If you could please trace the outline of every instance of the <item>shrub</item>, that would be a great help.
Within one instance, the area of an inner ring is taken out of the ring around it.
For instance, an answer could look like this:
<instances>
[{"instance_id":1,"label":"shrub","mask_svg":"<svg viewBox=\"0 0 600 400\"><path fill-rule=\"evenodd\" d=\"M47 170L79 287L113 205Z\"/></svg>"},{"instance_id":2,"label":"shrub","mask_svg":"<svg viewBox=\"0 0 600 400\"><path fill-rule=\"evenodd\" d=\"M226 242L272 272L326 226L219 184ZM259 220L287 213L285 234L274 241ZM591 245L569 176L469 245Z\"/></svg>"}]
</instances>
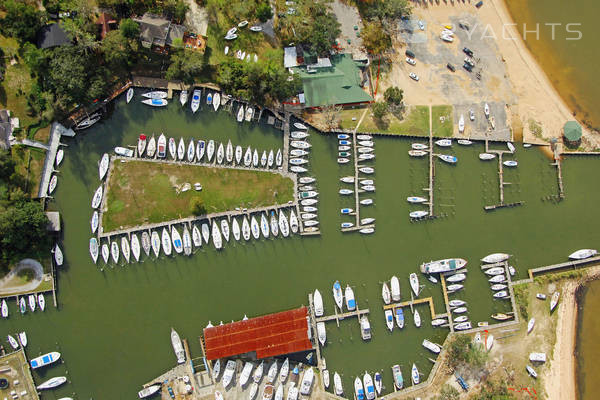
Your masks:
<instances>
[{"instance_id":1,"label":"shrub","mask_svg":"<svg viewBox=\"0 0 600 400\"><path fill-rule=\"evenodd\" d=\"M205 205L202 199L197 197L195 197L190 200L190 210L192 214L197 216L206 214L207 210Z\"/></svg>"}]
</instances>

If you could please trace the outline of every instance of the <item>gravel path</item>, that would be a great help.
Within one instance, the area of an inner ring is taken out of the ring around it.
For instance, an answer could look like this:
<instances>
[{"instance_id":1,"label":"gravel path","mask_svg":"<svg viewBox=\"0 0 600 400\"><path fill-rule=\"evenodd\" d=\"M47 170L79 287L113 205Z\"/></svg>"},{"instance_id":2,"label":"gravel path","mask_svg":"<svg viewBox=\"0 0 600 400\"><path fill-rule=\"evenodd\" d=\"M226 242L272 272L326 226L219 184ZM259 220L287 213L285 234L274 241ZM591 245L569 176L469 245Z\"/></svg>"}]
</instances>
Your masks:
<instances>
[{"instance_id":1,"label":"gravel path","mask_svg":"<svg viewBox=\"0 0 600 400\"><path fill-rule=\"evenodd\" d=\"M3 278L0 281L0 296L15 294L16 293L32 291L40 285L43 275L43 267L38 261L31 259L25 259L20 261L18 265ZM33 280L23 285L18 286L4 287L9 282L21 271L26 269L30 269L33 270L34 274Z\"/></svg>"}]
</instances>

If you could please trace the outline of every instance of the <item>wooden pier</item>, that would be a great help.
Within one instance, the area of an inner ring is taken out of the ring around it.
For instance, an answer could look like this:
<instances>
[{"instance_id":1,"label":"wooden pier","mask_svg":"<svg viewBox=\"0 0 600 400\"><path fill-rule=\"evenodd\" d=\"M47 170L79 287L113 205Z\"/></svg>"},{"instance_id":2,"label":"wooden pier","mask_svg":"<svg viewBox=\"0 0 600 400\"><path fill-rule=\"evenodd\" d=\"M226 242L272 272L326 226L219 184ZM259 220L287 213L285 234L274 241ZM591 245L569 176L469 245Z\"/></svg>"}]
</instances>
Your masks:
<instances>
[{"instance_id":1,"label":"wooden pier","mask_svg":"<svg viewBox=\"0 0 600 400\"><path fill-rule=\"evenodd\" d=\"M556 143L553 147L554 164L553 162L552 165L556 166L557 171L558 189L558 199L562 201L565 197L562 174L561 157L561 153L560 144Z\"/></svg>"},{"instance_id":2,"label":"wooden pier","mask_svg":"<svg viewBox=\"0 0 600 400\"><path fill-rule=\"evenodd\" d=\"M430 105L429 107L429 164L429 180L428 178L429 185L427 189L424 189L429 193L428 199L429 213L429 217L434 217L434 187L435 169L433 147L433 139L432 116L432 109Z\"/></svg>"},{"instance_id":3,"label":"wooden pier","mask_svg":"<svg viewBox=\"0 0 600 400\"><path fill-rule=\"evenodd\" d=\"M360 324L360 317L364 314L369 314L370 310L368 309L360 310L357 303L356 310L338 314L337 311L337 305L335 309L335 314L327 316L320 317L316 317L316 322L329 322L335 320L339 328L339 322L344 319L356 316Z\"/></svg>"},{"instance_id":4,"label":"wooden pier","mask_svg":"<svg viewBox=\"0 0 600 400\"><path fill-rule=\"evenodd\" d=\"M490 211L502 208L508 208L522 205L525 202L520 201L509 203L505 203L504 198L504 186L512 184L504 181L503 160L503 154L508 153L513 154L507 150L489 150L489 140L485 139L485 152L492 154L497 154L498 162L499 189L499 203L491 205L484 206L484 210Z\"/></svg>"},{"instance_id":5,"label":"wooden pier","mask_svg":"<svg viewBox=\"0 0 600 400\"><path fill-rule=\"evenodd\" d=\"M408 301L392 303L383 306L383 310L393 310L397 308L410 307L412 308L415 305L421 304L428 303L432 319L435 319L437 316L434 309L433 300L431 296L426 298L414 299Z\"/></svg>"}]
</instances>

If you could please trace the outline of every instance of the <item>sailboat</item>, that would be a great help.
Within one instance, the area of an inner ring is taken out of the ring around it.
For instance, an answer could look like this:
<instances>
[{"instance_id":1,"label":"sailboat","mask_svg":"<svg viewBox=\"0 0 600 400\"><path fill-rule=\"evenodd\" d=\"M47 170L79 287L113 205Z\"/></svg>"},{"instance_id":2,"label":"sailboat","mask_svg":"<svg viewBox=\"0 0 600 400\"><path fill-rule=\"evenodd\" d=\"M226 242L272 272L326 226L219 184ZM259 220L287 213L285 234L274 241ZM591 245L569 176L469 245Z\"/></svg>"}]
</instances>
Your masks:
<instances>
[{"instance_id":1,"label":"sailboat","mask_svg":"<svg viewBox=\"0 0 600 400\"><path fill-rule=\"evenodd\" d=\"M168 141L168 146L169 152L172 158L175 160L177 159L177 148L176 143L174 138L170 137Z\"/></svg>"},{"instance_id":2,"label":"sailboat","mask_svg":"<svg viewBox=\"0 0 600 400\"><path fill-rule=\"evenodd\" d=\"M9 312L7 304L5 300L3 299L2 298L1 309L0 307L1 315L4 318L8 318L9 314Z\"/></svg>"},{"instance_id":3,"label":"sailboat","mask_svg":"<svg viewBox=\"0 0 600 400\"><path fill-rule=\"evenodd\" d=\"M191 139L188 146L187 153L187 158L188 162L193 162L195 155L195 148L194 139Z\"/></svg>"},{"instance_id":4,"label":"sailboat","mask_svg":"<svg viewBox=\"0 0 600 400\"><path fill-rule=\"evenodd\" d=\"M210 162L212 159L214 152L215 148L215 144L214 140L209 140L206 150L207 161Z\"/></svg>"},{"instance_id":5,"label":"sailboat","mask_svg":"<svg viewBox=\"0 0 600 400\"><path fill-rule=\"evenodd\" d=\"M58 245L57 243L54 248L54 258L57 265L58 266L62 266L63 262L63 255L62 251Z\"/></svg>"},{"instance_id":6,"label":"sailboat","mask_svg":"<svg viewBox=\"0 0 600 400\"><path fill-rule=\"evenodd\" d=\"M187 225L184 225L183 235L182 240L183 244L183 248L184 254L188 256L191 255L192 249L192 242L190 233L188 229Z\"/></svg>"},{"instance_id":7,"label":"sailboat","mask_svg":"<svg viewBox=\"0 0 600 400\"><path fill-rule=\"evenodd\" d=\"M140 243L137 234L133 233L132 235L131 233L131 241L130 243L131 247L131 251L136 261L139 261L140 257Z\"/></svg>"},{"instance_id":8,"label":"sailboat","mask_svg":"<svg viewBox=\"0 0 600 400\"><path fill-rule=\"evenodd\" d=\"M163 251L165 255L170 256L172 252L172 249L171 238L168 231L166 227L162 229L162 245Z\"/></svg>"},{"instance_id":9,"label":"sailboat","mask_svg":"<svg viewBox=\"0 0 600 400\"><path fill-rule=\"evenodd\" d=\"M198 140L196 147L196 161L199 162L200 162L203 156L204 156L206 144L204 140Z\"/></svg>"},{"instance_id":10,"label":"sailboat","mask_svg":"<svg viewBox=\"0 0 600 400\"><path fill-rule=\"evenodd\" d=\"M98 258L99 252L99 248L97 239L95 237L91 237L89 241L89 251L91 256L94 263L96 263Z\"/></svg>"},{"instance_id":11,"label":"sailboat","mask_svg":"<svg viewBox=\"0 0 600 400\"><path fill-rule=\"evenodd\" d=\"M219 92L215 92L213 97L212 104L215 112L217 111L221 103L221 97Z\"/></svg>"},{"instance_id":12,"label":"sailboat","mask_svg":"<svg viewBox=\"0 0 600 400\"><path fill-rule=\"evenodd\" d=\"M226 155L225 160L226 158L227 163L231 163L233 160L234 153L233 151L233 147L230 139L228 142L226 148Z\"/></svg>"},{"instance_id":13,"label":"sailboat","mask_svg":"<svg viewBox=\"0 0 600 400\"><path fill-rule=\"evenodd\" d=\"M417 309L415 309L414 312L414 323L417 328L419 328L421 325L421 318L419 313Z\"/></svg>"},{"instance_id":14,"label":"sailboat","mask_svg":"<svg viewBox=\"0 0 600 400\"><path fill-rule=\"evenodd\" d=\"M103 187L101 184L97 189L92 199L91 205L93 209L97 209L100 205L102 199L103 191Z\"/></svg>"},{"instance_id":15,"label":"sailboat","mask_svg":"<svg viewBox=\"0 0 600 400\"><path fill-rule=\"evenodd\" d=\"M235 163L239 166L242 160L243 150L241 146L237 145L235 149Z\"/></svg>"},{"instance_id":16,"label":"sailboat","mask_svg":"<svg viewBox=\"0 0 600 400\"><path fill-rule=\"evenodd\" d=\"M242 235L245 241L248 241L250 238L251 232L250 228L250 224L248 220L247 216L244 216L242 224Z\"/></svg>"},{"instance_id":17,"label":"sailboat","mask_svg":"<svg viewBox=\"0 0 600 400\"><path fill-rule=\"evenodd\" d=\"M212 230L211 234L213 242L214 245L217 250L220 250L222 247L222 239L221 234L219 230L218 225L215 220L212 224Z\"/></svg>"},{"instance_id":18,"label":"sailboat","mask_svg":"<svg viewBox=\"0 0 600 400\"><path fill-rule=\"evenodd\" d=\"M239 107L237 115L237 120L238 122L242 122L244 118L244 108L243 104Z\"/></svg>"},{"instance_id":19,"label":"sailboat","mask_svg":"<svg viewBox=\"0 0 600 400\"><path fill-rule=\"evenodd\" d=\"M385 304L390 304L391 300L391 293L389 288L386 282L384 282L382 286L382 298Z\"/></svg>"},{"instance_id":20,"label":"sailboat","mask_svg":"<svg viewBox=\"0 0 600 400\"><path fill-rule=\"evenodd\" d=\"M151 240L150 235L147 231L143 231L141 237L141 242L142 248L147 256L149 256L151 247Z\"/></svg>"},{"instance_id":21,"label":"sailboat","mask_svg":"<svg viewBox=\"0 0 600 400\"><path fill-rule=\"evenodd\" d=\"M161 241L159 235L157 231L152 231L151 236L151 241L152 249L155 255L155 257L158 257L160 252L161 245Z\"/></svg>"},{"instance_id":22,"label":"sailboat","mask_svg":"<svg viewBox=\"0 0 600 400\"><path fill-rule=\"evenodd\" d=\"M131 87L127 90L126 97L126 103L128 104L132 99L134 94L134 90L133 87Z\"/></svg>"},{"instance_id":23,"label":"sailboat","mask_svg":"<svg viewBox=\"0 0 600 400\"><path fill-rule=\"evenodd\" d=\"M129 242L126 236L122 236L121 239L121 250L127 262L129 263L130 259L130 249Z\"/></svg>"},{"instance_id":24,"label":"sailboat","mask_svg":"<svg viewBox=\"0 0 600 400\"><path fill-rule=\"evenodd\" d=\"M237 218L233 217L232 222L232 232L235 240L238 241L240 240L240 235L241 233L239 224Z\"/></svg>"},{"instance_id":25,"label":"sailboat","mask_svg":"<svg viewBox=\"0 0 600 400\"><path fill-rule=\"evenodd\" d=\"M221 228L221 232L226 241L228 242L230 237L230 233L229 224L227 220L228 219L222 219L220 222Z\"/></svg>"},{"instance_id":26,"label":"sailboat","mask_svg":"<svg viewBox=\"0 0 600 400\"><path fill-rule=\"evenodd\" d=\"M409 277L410 285L416 297L417 296L419 295L420 287L420 286L417 274L415 273L411 273Z\"/></svg>"},{"instance_id":27,"label":"sailboat","mask_svg":"<svg viewBox=\"0 0 600 400\"><path fill-rule=\"evenodd\" d=\"M148 142L146 153L147 157L152 158L154 157L156 150L156 140L154 136L155 135L153 135Z\"/></svg>"},{"instance_id":28,"label":"sailboat","mask_svg":"<svg viewBox=\"0 0 600 400\"><path fill-rule=\"evenodd\" d=\"M224 159L225 153L224 147L223 143L219 143L219 145L217 149L216 160L218 164L222 164Z\"/></svg>"},{"instance_id":29,"label":"sailboat","mask_svg":"<svg viewBox=\"0 0 600 400\"><path fill-rule=\"evenodd\" d=\"M336 304L340 310L342 310L343 300L343 295L341 286L338 280L336 280L333 285L333 296Z\"/></svg>"},{"instance_id":30,"label":"sailboat","mask_svg":"<svg viewBox=\"0 0 600 400\"><path fill-rule=\"evenodd\" d=\"M51 389L59 386L63 384L67 381L67 378L63 376L58 376L60 377L55 377L48 380L38 386L37 387L38 390Z\"/></svg>"}]
</instances>

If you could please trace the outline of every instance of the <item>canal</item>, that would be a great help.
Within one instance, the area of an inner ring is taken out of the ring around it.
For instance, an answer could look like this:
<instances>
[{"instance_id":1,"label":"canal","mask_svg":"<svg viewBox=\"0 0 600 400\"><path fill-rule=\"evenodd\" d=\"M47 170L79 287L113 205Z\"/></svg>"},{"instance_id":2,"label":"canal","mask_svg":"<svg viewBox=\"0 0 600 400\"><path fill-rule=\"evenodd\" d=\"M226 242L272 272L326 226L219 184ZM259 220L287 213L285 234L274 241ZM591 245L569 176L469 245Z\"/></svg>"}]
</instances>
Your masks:
<instances>
[{"instance_id":1,"label":"canal","mask_svg":"<svg viewBox=\"0 0 600 400\"><path fill-rule=\"evenodd\" d=\"M330 285L336 280L353 286L360 308L370 307L373 341L362 343L356 319L343 321L339 329L332 323L328 324L328 343L323 353L330 370L341 372L346 393L351 393L353 377L366 371L382 371L386 388L392 390L391 365L399 363L408 382L410 367L414 361L426 378L432 364L427 358L433 356L419 344L426 338L442 344L446 330L432 330L427 305L419 306L424 323L420 329L415 328L409 315L404 330L386 331L382 307L380 283L395 274L400 278L403 301L409 299L408 275L426 260L460 256L470 261L465 290L454 297L468 301L470 321L489 321L491 313L509 310L508 301L495 301L477 260L492 252L510 252L519 277L525 277L525 268L559 262L575 249L598 246L600 234L594 223L599 217L600 188L593 184L598 163L594 158L568 158L564 164L566 200L558 204L547 199L557 193L555 170L540 150L517 147L518 168L506 171L506 202L524 200L525 206L485 213L482 206L498 202L497 163L478 160L483 144L463 148L455 144L450 151L460 159L455 167L436 160L436 211L444 216L434 221L409 222L407 196L425 194L421 189L427 186L427 161L408 158L411 140L400 138L375 138L375 206L361 208L361 217L376 217L376 234L369 236L340 233L340 208L353 205L352 200L338 195L339 177L352 174L352 166L339 167L336 162L337 139L311 132L310 168L317 179L321 236L230 243L220 252L204 247L190 258L180 256L100 269L93 264L88 253L90 200L98 184L97 164L102 154L119 145L134 145L140 133L206 138L267 149L281 147L281 133L267 126L238 125L228 113L203 110L194 115L174 102L165 109L151 109L135 101L128 105L121 99L109 119L71 139L66 139L67 147L52 208L62 212L65 264L58 276L59 311L49 307L45 313L18 315L15 303L10 301L11 319L2 323L4 333L26 330L29 338L28 356L55 350L62 352L64 363L35 373L36 382L67 373L70 383L42 398L49 399L76 394L76 398L133 399L141 385L176 364L169 338L171 326L189 340L194 357L201 354L198 338L207 322L231 321L308 304L307 293L317 288L324 294L326 314L334 311ZM433 296L437 312L443 312L441 288L420 277L425 286L421 297Z\"/></svg>"}]
</instances>

